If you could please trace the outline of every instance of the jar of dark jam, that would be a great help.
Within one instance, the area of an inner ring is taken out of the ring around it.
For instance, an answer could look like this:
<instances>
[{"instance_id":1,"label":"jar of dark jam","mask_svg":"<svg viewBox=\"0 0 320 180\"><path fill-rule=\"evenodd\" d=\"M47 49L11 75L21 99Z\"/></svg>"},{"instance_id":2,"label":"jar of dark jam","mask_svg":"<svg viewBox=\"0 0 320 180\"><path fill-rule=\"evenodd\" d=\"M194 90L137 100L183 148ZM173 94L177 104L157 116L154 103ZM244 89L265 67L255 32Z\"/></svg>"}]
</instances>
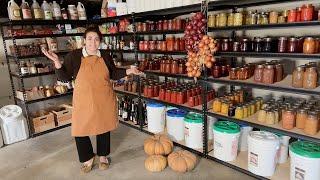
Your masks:
<instances>
[{"instance_id":1,"label":"jar of dark jam","mask_svg":"<svg viewBox=\"0 0 320 180\"><path fill-rule=\"evenodd\" d=\"M240 51L240 43L236 41L233 43L233 52L237 52Z\"/></svg>"},{"instance_id":2,"label":"jar of dark jam","mask_svg":"<svg viewBox=\"0 0 320 180\"><path fill-rule=\"evenodd\" d=\"M174 24L172 23L174 23L173 20L168 20L168 30L173 30L173 28Z\"/></svg>"},{"instance_id":3,"label":"jar of dark jam","mask_svg":"<svg viewBox=\"0 0 320 180\"><path fill-rule=\"evenodd\" d=\"M237 73L238 69L236 68L231 68L229 74L229 78L232 80L237 80L238 78L237 74L239 73Z\"/></svg>"},{"instance_id":4,"label":"jar of dark jam","mask_svg":"<svg viewBox=\"0 0 320 180\"><path fill-rule=\"evenodd\" d=\"M157 31L162 31L163 29L163 21L161 20L157 22Z\"/></svg>"},{"instance_id":5,"label":"jar of dark jam","mask_svg":"<svg viewBox=\"0 0 320 180\"><path fill-rule=\"evenodd\" d=\"M287 52L287 41L288 41L287 37L280 37L278 40L278 51L279 53L283 53Z\"/></svg>"},{"instance_id":6,"label":"jar of dark jam","mask_svg":"<svg viewBox=\"0 0 320 180\"><path fill-rule=\"evenodd\" d=\"M303 48L304 38L303 37L299 37L298 39L297 37L297 53L302 53L303 52Z\"/></svg>"},{"instance_id":7,"label":"jar of dark jam","mask_svg":"<svg viewBox=\"0 0 320 180\"><path fill-rule=\"evenodd\" d=\"M263 48L262 39L258 37L256 39L255 37L254 44L255 44L254 49L255 52L262 52L262 48L263 50L262 46Z\"/></svg>"},{"instance_id":8,"label":"jar of dark jam","mask_svg":"<svg viewBox=\"0 0 320 180\"><path fill-rule=\"evenodd\" d=\"M221 51L226 52L230 51L229 50L229 40L227 39L223 39L222 42L221 47Z\"/></svg>"},{"instance_id":9,"label":"jar of dark jam","mask_svg":"<svg viewBox=\"0 0 320 180\"><path fill-rule=\"evenodd\" d=\"M149 24L149 31L155 31L156 27L155 28L155 23L152 21L150 21Z\"/></svg>"},{"instance_id":10,"label":"jar of dark jam","mask_svg":"<svg viewBox=\"0 0 320 180\"><path fill-rule=\"evenodd\" d=\"M249 48L249 40L250 39L244 38L241 40L240 49L242 52L246 52L250 51Z\"/></svg>"},{"instance_id":11,"label":"jar of dark jam","mask_svg":"<svg viewBox=\"0 0 320 180\"><path fill-rule=\"evenodd\" d=\"M213 76L214 78L218 78L221 77L221 67L219 65L215 65L213 68Z\"/></svg>"},{"instance_id":12,"label":"jar of dark jam","mask_svg":"<svg viewBox=\"0 0 320 180\"><path fill-rule=\"evenodd\" d=\"M168 20L164 20L163 23L163 28L162 26L163 29L161 30L166 31L168 30Z\"/></svg>"},{"instance_id":13,"label":"jar of dark jam","mask_svg":"<svg viewBox=\"0 0 320 180\"><path fill-rule=\"evenodd\" d=\"M229 43L228 41L229 46L228 50L229 48L229 51L232 51L233 47L233 42L235 41L231 38L229 38Z\"/></svg>"},{"instance_id":14,"label":"jar of dark jam","mask_svg":"<svg viewBox=\"0 0 320 180\"><path fill-rule=\"evenodd\" d=\"M227 66L223 65L221 67L221 76L224 77L228 76L229 73L228 72Z\"/></svg>"},{"instance_id":15,"label":"jar of dark jam","mask_svg":"<svg viewBox=\"0 0 320 180\"><path fill-rule=\"evenodd\" d=\"M288 43L287 52L290 53L294 53L298 52L298 43L297 38L293 37L291 37L291 39L290 37L288 41L287 45Z\"/></svg>"},{"instance_id":16,"label":"jar of dark jam","mask_svg":"<svg viewBox=\"0 0 320 180\"><path fill-rule=\"evenodd\" d=\"M263 47L263 51L266 52L271 52L272 48L272 38L268 37L266 38L264 38Z\"/></svg>"},{"instance_id":17,"label":"jar of dark jam","mask_svg":"<svg viewBox=\"0 0 320 180\"><path fill-rule=\"evenodd\" d=\"M284 69L283 64L276 64L275 67L275 82L279 82L282 81L284 74L283 76L284 72Z\"/></svg>"}]
</instances>

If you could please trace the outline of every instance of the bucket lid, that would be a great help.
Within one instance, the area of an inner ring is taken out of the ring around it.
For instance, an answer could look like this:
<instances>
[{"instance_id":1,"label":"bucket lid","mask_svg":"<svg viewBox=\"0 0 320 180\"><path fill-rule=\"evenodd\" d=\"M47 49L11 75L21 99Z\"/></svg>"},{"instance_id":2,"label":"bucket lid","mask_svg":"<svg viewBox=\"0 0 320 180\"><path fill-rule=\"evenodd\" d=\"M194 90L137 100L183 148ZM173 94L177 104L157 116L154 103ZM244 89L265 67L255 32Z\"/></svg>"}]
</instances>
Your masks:
<instances>
[{"instance_id":1,"label":"bucket lid","mask_svg":"<svg viewBox=\"0 0 320 180\"><path fill-rule=\"evenodd\" d=\"M158 103L154 102L148 102L147 105L149 107L163 107L166 105Z\"/></svg>"},{"instance_id":2,"label":"bucket lid","mask_svg":"<svg viewBox=\"0 0 320 180\"><path fill-rule=\"evenodd\" d=\"M2 107L0 110L0 115L1 119L5 119L12 118L16 118L22 114L22 110L19 106L15 105L9 105Z\"/></svg>"},{"instance_id":3,"label":"bucket lid","mask_svg":"<svg viewBox=\"0 0 320 180\"><path fill-rule=\"evenodd\" d=\"M167 111L167 116L174 117L185 117L187 113L186 111L179 109L172 109Z\"/></svg>"},{"instance_id":4,"label":"bucket lid","mask_svg":"<svg viewBox=\"0 0 320 180\"><path fill-rule=\"evenodd\" d=\"M290 151L294 152L294 153L305 157L312 158L320 158L320 144L315 143L306 141L296 141L292 143L291 142L289 149L290 147Z\"/></svg>"},{"instance_id":5,"label":"bucket lid","mask_svg":"<svg viewBox=\"0 0 320 180\"><path fill-rule=\"evenodd\" d=\"M235 134L240 132L240 126L237 124L233 122L227 121L220 121L216 122L213 126L213 129L219 132L227 133L231 134Z\"/></svg>"},{"instance_id":6,"label":"bucket lid","mask_svg":"<svg viewBox=\"0 0 320 180\"><path fill-rule=\"evenodd\" d=\"M189 113L185 116L184 120L185 122L192 123L203 123L203 116L201 114L193 113Z\"/></svg>"},{"instance_id":7,"label":"bucket lid","mask_svg":"<svg viewBox=\"0 0 320 180\"><path fill-rule=\"evenodd\" d=\"M264 142L269 141L269 142L274 141L279 141L279 137L276 134L265 131L253 131L249 133L249 136L254 139L259 140L263 140Z\"/></svg>"}]
</instances>

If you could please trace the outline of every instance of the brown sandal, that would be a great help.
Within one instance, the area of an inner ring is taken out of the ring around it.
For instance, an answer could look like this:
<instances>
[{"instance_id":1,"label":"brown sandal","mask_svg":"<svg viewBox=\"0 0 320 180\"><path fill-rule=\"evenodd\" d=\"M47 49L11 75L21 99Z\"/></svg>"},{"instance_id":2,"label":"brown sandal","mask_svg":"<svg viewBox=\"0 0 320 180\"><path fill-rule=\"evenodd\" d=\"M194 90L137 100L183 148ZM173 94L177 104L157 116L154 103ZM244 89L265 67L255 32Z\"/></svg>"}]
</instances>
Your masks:
<instances>
[{"instance_id":1,"label":"brown sandal","mask_svg":"<svg viewBox=\"0 0 320 180\"><path fill-rule=\"evenodd\" d=\"M82 165L80 169L82 173L89 173L92 169L94 165L94 163L95 157L92 158L92 163L89 165L82 163Z\"/></svg>"},{"instance_id":2,"label":"brown sandal","mask_svg":"<svg viewBox=\"0 0 320 180\"><path fill-rule=\"evenodd\" d=\"M101 162L100 160L99 165L99 169L101 170L105 170L109 168L111 160L108 156L107 159L106 157L107 162Z\"/></svg>"}]
</instances>

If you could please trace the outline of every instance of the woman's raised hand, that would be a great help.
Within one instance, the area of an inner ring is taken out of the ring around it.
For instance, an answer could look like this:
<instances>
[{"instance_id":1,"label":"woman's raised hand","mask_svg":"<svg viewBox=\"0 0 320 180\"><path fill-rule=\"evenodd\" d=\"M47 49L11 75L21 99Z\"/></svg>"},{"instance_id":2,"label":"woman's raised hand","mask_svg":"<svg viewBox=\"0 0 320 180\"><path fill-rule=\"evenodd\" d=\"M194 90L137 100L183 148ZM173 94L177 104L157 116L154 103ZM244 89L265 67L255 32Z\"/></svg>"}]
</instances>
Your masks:
<instances>
[{"instance_id":1,"label":"woman's raised hand","mask_svg":"<svg viewBox=\"0 0 320 180\"><path fill-rule=\"evenodd\" d=\"M53 61L54 64L56 69L60 69L62 66L61 62L60 61L58 56L54 52L45 50L46 49L42 49L42 53L48 58L52 61Z\"/></svg>"}]
</instances>

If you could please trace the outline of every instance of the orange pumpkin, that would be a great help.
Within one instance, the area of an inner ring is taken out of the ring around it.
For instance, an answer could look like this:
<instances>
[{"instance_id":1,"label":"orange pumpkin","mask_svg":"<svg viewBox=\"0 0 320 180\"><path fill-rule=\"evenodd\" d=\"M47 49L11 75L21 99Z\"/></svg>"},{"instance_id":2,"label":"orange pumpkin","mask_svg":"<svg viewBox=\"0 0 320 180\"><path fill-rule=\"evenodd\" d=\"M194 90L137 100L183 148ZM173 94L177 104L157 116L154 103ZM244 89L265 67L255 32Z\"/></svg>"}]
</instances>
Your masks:
<instances>
[{"instance_id":1,"label":"orange pumpkin","mask_svg":"<svg viewBox=\"0 0 320 180\"><path fill-rule=\"evenodd\" d=\"M167 155L171 153L173 149L173 143L166 135L162 135L158 134L153 136L152 136L144 141L144 151L149 155Z\"/></svg>"},{"instance_id":2,"label":"orange pumpkin","mask_svg":"<svg viewBox=\"0 0 320 180\"><path fill-rule=\"evenodd\" d=\"M159 172L165 169L167 165L167 161L165 157L161 155L151 155L153 156L149 156L145 161L145 167L148 171L155 172Z\"/></svg>"},{"instance_id":3,"label":"orange pumpkin","mask_svg":"<svg viewBox=\"0 0 320 180\"><path fill-rule=\"evenodd\" d=\"M184 150L179 150L181 151L172 152L168 157L168 164L171 169L178 172L184 173L190 171L195 167L197 160L196 156L188 151Z\"/></svg>"}]
</instances>

